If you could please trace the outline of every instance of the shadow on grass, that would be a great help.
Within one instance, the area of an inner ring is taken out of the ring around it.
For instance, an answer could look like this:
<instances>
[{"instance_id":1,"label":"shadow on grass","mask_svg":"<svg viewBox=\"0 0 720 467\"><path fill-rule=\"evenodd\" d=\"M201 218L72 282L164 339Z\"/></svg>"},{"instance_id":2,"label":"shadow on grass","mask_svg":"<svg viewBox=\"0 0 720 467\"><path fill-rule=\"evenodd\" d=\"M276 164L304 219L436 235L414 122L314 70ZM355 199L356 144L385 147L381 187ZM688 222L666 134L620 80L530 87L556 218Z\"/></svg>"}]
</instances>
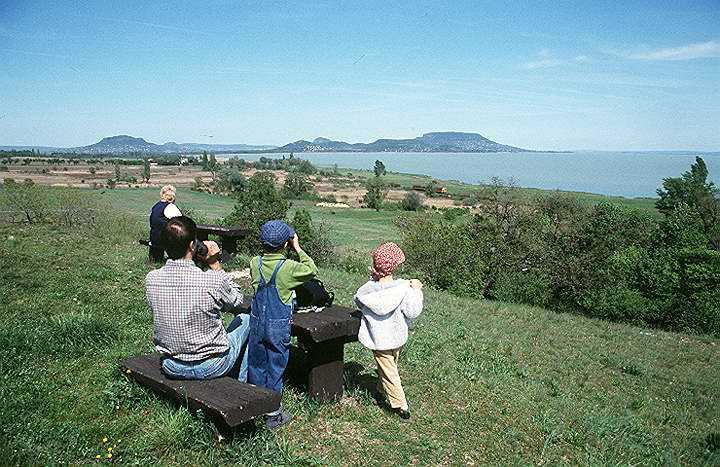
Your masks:
<instances>
[{"instance_id":1,"label":"shadow on grass","mask_svg":"<svg viewBox=\"0 0 720 467\"><path fill-rule=\"evenodd\" d=\"M350 392L359 392L364 393L372 397L378 406L385 411L389 413L394 413L387 401L383 392L380 388L380 382L375 370L372 370L372 374L365 373L365 367L357 362L351 361L344 364L344 376L345 388Z\"/></svg>"}]
</instances>

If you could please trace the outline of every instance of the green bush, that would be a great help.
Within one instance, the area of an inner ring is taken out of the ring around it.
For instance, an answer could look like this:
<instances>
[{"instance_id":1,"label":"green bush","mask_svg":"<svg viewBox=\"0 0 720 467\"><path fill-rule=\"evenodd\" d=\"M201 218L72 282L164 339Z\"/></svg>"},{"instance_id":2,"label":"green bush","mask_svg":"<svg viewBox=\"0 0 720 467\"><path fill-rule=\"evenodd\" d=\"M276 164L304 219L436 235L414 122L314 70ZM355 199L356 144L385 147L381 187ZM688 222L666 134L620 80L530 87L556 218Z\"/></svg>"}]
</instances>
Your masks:
<instances>
[{"instance_id":1,"label":"green bush","mask_svg":"<svg viewBox=\"0 0 720 467\"><path fill-rule=\"evenodd\" d=\"M232 212L223 220L226 225L242 225L249 229L251 234L242 241L238 246L245 250L247 254L255 254L261 252L261 244L259 238L260 227L270 219L285 219L287 214L288 202L276 188L274 176L270 173L259 171L249 178L246 186L240 191L235 194L236 202Z\"/></svg>"},{"instance_id":2,"label":"green bush","mask_svg":"<svg viewBox=\"0 0 720 467\"><path fill-rule=\"evenodd\" d=\"M680 202L658 219L651 214L604 202L588 208L577 200L565 195L555 194L532 200L522 199L512 187L494 184L483 192L481 211L472 217L460 215L461 208L446 211L442 216L430 213L399 222L403 247L408 258L407 267L433 286L460 294L511 302L523 303L610 320L691 332L720 334L720 252L714 250L701 215L695 207Z\"/></svg>"},{"instance_id":3,"label":"green bush","mask_svg":"<svg viewBox=\"0 0 720 467\"><path fill-rule=\"evenodd\" d=\"M458 225L450 223L435 214L425 214L411 219L407 218L398 220L402 237L402 247L406 255L408 272L418 275L422 280L435 287L451 291L458 294L477 297L482 295L485 288L485 274L487 267L486 261L477 253L480 248L479 237L465 224Z\"/></svg>"},{"instance_id":4,"label":"green bush","mask_svg":"<svg viewBox=\"0 0 720 467\"><path fill-rule=\"evenodd\" d=\"M229 167L220 171L215 185L216 191L223 193L232 193L242 191L247 183L246 177L241 173L239 169L233 167ZM202 181L201 181L200 185L202 185Z\"/></svg>"},{"instance_id":5,"label":"green bush","mask_svg":"<svg viewBox=\"0 0 720 467\"><path fill-rule=\"evenodd\" d=\"M466 208L455 207L444 210L443 214L443 218L448 221L453 222L466 216L470 211Z\"/></svg>"},{"instance_id":6,"label":"green bush","mask_svg":"<svg viewBox=\"0 0 720 467\"><path fill-rule=\"evenodd\" d=\"M400 204L402 209L406 211L416 211L422 208L423 204L423 200L420 194L414 191L408 191L405 195Z\"/></svg>"},{"instance_id":7,"label":"green bush","mask_svg":"<svg viewBox=\"0 0 720 467\"><path fill-rule=\"evenodd\" d=\"M296 232L300 240L301 246L313 259L317 264L328 264L336 261L335 246L330 237L330 228L328 224L323 222L314 223L310 214L307 210L301 209L296 212L292 220L291 225Z\"/></svg>"},{"instance_id":8,"label":"green bush","mask_svg":"<svg viewBox=\"0 0 720 467\"><path fill-rule=\"evenodd\" d=\"M366 187L367 191L363 198L363 201L366 207L380 211L383 205L387 192L387 188L385 183L381 177L376 176L368 179L366 183Z\"/></svg>"},{"instance_id":9,"label":"green bush","mask_svg":"<svg viewBox=\"0 0 720 467\"><path fill-rule=\"evenodd\" d=\"M314 193L314 187L305 174L300 172L291 172L288 173L284 183L282 191L285 197L289 199L305 199L313 197Z\"/></svg>"}]
</instances>

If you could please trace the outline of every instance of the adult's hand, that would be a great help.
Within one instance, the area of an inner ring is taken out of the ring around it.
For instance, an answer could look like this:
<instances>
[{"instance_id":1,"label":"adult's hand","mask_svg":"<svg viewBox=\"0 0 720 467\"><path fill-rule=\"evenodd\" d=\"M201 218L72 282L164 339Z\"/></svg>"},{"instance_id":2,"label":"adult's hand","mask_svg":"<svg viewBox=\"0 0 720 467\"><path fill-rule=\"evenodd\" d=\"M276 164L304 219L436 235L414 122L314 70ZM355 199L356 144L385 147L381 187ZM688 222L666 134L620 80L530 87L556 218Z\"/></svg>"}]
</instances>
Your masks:
<instances>
[{"instance_id":1,"label":"adult's hand","mask_svg":"<svg viewBox=\"0 0 720 467\"><path fill-rule=\"evenodd\" d=\"M410 287L420 290L423 288L423 283L417 279L411 279L410 282Z\"/></svg>"},{"instance_id":2,"label":"adult's hand","mask_svg":"<svg viewBox=\"0 0 720 467\"><path fill-rule=\"evenodd\" d=\"M215 241L204 240L206 241L202 241L208 250L208 253L205 259L209 267L214 270L221 270L222 267L219 261L219 257L220 249Z\"/></svg>"}]
</instances>

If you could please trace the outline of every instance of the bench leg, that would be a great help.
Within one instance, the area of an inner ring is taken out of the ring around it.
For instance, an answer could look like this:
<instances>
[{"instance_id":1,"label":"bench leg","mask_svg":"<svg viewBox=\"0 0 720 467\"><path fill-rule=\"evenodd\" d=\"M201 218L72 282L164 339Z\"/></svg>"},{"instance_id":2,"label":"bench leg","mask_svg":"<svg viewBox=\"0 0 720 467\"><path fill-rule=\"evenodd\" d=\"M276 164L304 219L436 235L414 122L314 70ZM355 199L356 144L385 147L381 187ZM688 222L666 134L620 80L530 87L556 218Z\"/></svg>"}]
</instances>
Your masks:
<instances>
[{"instance_id":1,"label":"bench leg","mask_svg":"<svg viewBox=\"0 0 720 467\"><path fill-rule=\"evenodd\" d=\"M320 343L306 342L301 342L307 352L308 378L308 393L313 398L322 401L328 401L337 400L341 398L343 394L343 369L344 347L344 339L340 338Z\"/></svg>"}]
</instances>

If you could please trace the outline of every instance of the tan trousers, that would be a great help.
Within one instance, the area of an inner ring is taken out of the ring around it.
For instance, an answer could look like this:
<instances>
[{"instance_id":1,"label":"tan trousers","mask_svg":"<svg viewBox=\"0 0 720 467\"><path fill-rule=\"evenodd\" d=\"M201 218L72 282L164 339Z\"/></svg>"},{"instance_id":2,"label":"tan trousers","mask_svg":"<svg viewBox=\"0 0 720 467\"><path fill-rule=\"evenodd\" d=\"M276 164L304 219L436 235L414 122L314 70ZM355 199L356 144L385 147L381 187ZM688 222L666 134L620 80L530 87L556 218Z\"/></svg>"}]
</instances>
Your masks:
<instances>
[{"instance_id":1,"label":"tan trousers","mask_svg":"<svg viewBox=\"0 0 720 467\"><path fill-rule=\"evenodd\" d=\"M380 384L384 392L391 407L407 410L408 406L399 375L397 363L399 358L400 348L392 350L374 350L373 352L377 367Z\"/></svg>"}]
</instances>

